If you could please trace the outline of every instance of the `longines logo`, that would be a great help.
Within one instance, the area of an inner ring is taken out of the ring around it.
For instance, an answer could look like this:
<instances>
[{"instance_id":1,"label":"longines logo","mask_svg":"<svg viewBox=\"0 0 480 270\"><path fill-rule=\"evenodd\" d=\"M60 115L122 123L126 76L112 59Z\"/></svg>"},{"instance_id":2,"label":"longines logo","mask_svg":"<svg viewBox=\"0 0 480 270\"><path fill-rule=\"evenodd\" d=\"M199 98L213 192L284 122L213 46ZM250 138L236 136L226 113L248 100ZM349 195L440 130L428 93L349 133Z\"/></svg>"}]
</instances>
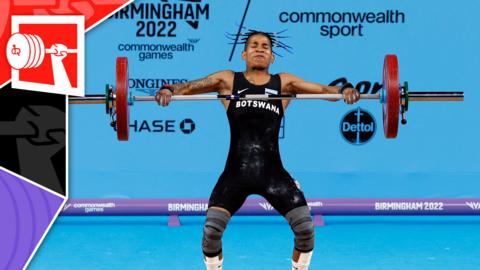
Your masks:
<instances>
[{"instance_id":1,"label":"longines logo","mask_svg":"<svg viewBox=\"0 0 480 270\"><path fill-rule=\"evenodd\" d=\"M184 78L170 78L129 78L129 89L135 89L135 91L139 92L146 95L152 96L156 94L157 90L159 90L162 85L168 84L170 85L187 82L188 80Z\"/></svg>"}]
</instances>

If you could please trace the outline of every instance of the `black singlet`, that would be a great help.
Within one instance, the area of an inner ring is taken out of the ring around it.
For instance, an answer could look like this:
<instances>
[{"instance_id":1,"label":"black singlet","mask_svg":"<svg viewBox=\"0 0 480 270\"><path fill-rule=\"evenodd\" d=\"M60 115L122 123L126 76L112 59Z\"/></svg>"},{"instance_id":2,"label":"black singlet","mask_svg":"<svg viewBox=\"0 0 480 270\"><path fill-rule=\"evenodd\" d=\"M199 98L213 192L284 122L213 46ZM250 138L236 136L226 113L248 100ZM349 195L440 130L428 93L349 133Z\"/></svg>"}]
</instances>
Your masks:
<instances>
[{"instance_id":1,"label":"black singlet","mask_svg":"<svg viewBox=\"0 0 480 270\"><path fill-rule=\"evenodd\" d=\"M252 194L257 194L262 196L278 211L283 215L297 207L307 205L302 191L297 186L294 180L284 168L280 157L278 140L278 136L283 113L282 100L273 100L269 101L263 100L238 101L232 100L229 105L227 111L231 134L230 147L225 168L212 192L209 202L209 207L214 206L225 208L233 215L243 204L246 198ZM269 82L264 85L254 85L247 81L243 73L237 72L234 76L233 89L232 94L238 95L253 94L280 94L281 88L280 75L271 75Z\"/></svg>"}]
</instances>

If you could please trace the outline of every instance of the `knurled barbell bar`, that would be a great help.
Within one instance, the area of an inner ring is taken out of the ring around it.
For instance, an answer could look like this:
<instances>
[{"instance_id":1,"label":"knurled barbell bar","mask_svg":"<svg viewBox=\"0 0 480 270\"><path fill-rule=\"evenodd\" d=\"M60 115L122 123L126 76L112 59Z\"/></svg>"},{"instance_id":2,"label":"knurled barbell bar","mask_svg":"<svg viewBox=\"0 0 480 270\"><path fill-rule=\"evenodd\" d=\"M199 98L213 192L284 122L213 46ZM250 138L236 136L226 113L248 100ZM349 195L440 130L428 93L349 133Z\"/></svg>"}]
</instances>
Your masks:
<instances>
[{"instance_id":1,"label":"knurled barbell bar","mask_svg":"<svg viewBox=\"0 0 480 270\"><path fill-rule=\"evenodd\" d=\"M379 94L361 94L360 99L379 99L382 106L383 115L384 133L386 138L395 138L398 133L399 118L401 114L403 124L406 124L405 114L408 109L408 103L411 101L463 101L464 97L464 92L409 92L407 81L403 86L399 84L398 67L398 60L396 55L386 55L383 68L383 86ZM112 86L107 85L105 95L98 94L81 97L69 97L70 104L106 104L106 110L112 120L112 126L116 129L118 139L124 141L129 139L129 105L136 101L155 101L155 96L131 96L128 87L128 59L125 57L118 57L116 63L116 87L114 91ZM315 99L332 100L343 99L343 94L293 94L289 95L256 94L252 95L173 95L171 100L180 101L230 100L274 100Z\"/></svg>"}]
</instances>

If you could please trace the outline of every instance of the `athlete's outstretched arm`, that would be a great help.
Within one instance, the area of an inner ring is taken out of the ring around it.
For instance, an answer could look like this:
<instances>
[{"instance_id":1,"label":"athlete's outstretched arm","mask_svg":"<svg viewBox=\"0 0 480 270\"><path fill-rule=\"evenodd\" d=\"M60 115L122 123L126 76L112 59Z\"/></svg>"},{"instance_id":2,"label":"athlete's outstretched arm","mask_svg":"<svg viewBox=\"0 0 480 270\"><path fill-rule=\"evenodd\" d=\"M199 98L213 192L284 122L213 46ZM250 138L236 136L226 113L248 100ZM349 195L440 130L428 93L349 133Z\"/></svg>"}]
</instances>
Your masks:
<instances>
[{"instance_id":1,"label":"athlete's outstretched arm","mask_svg":"<svg viewBox=\"0 0 480 270\"><path fill-rule=\"evenodd\" d=\"M298 77L291 74L285 73L281 73L282 86L282 90L284 93L297 94L338 94L342 88L337 86L328 86L313 82L308 82ZM341 91L344 96L344 99L347 104L352 104L358 101L360 97L358 90L357 90L352 87L347 87Z\"/></svg>"},{"instance_id":2,"label":"athlete's outstretched arm","mask_svg":"<svg viewBox=\"0 0 480 270\"><path fill-rule=\"evenodd\" d=\"M170 103L172 95L192 95L205 93L212 92L217 92L228 79L228 78L233 76L233 72L229 70L225 70L223 71L217 72L200 79L182 83L175 84L167 86L162 86L162 88L158 90L155 96L156 101L159 105L166 106Z\"/></svg>"}]
</instances>

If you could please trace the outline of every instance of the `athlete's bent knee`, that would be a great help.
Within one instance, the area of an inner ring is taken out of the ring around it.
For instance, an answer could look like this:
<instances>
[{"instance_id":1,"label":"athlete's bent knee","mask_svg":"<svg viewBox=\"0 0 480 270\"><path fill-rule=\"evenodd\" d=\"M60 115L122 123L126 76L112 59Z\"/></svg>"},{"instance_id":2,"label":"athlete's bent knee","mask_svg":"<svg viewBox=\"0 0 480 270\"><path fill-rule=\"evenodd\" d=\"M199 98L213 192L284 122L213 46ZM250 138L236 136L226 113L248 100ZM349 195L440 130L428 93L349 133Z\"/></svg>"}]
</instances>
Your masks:
<instances>
[{"instance_id":1,"label":"athlete's bent knee","mask_svg":"<svg viewBox=\"0 0 480 270\"><path fill-rule=\"evenodd\" d=\"M202 242L202 249L205 256L210 257L214 257L221 253L222 247L222 243L221 239L228 223L230 219L230 214L226 211L214 208L211 208L207 211Z\"/></svg>"},{"instance_id":2,"label":"athlete's bent knee","mask_svg":"<svg viewBox=\"0 0 480 270\"><path fill-rule=\"evenodd\" d=\"M314 249L314 227L310 212L308 206L302 206L294 209L288 212L285 216L289 223L294 233L295 237L295 249L301 252L308 252Z\"/></svg>"}]
</instances>

